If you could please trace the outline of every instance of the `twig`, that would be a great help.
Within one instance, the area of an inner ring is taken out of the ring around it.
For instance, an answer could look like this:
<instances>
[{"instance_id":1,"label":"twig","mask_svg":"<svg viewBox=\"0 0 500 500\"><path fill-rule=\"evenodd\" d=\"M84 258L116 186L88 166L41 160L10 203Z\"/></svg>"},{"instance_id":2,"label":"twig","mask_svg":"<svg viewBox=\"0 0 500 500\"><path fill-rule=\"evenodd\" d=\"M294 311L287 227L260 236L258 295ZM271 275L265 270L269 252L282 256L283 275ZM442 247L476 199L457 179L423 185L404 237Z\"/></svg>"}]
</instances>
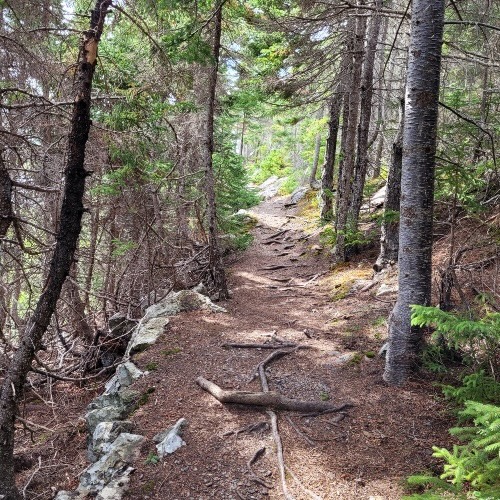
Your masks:
<instances>
[{"instance_id":1,"label":"twig","mask_svg":"<svg viewBox=\"0 0 500 500\"><path fill-rule=\"evenodd\" d=\"M38 459L38 466L32 474L28 480L22 491L23 498L26 498L26 492L28 487L36 474L40 471L42 462L41 461L41 456L39 456Z\"/></svg>"},{"instance_id":2,"label":"twig","mask_svg":"<svg viewBox=\"0 0 500 500\"><path fill-rule=\"evenodd\" d=\"M52 433L56 431L53 429L51 429L40 424L35 423L24 419L18 416L16 416L16 419L27 426L31 426L39 428Z\"/></svg>"},{"instance_id":3,"label":"twig","mask_svg":"<svg viewBox=\"0 0 500 500\"><path fill-rule=\"evenodd\" d=\"M300 436L311 446L315 446L315 444L313 440L312 440L303 432L300 429L292 420L287 414L285 417L291 426L297 433Z\"/></svg>"},{"instance_id":4,"label":"twig","mask_svg":"<svg viewBox=\"0 0 500 500\"><path fill-rule=\"evenodd\" d=\"M268 423L266 422L260 422L255 424L251 424L242 428L230 431L227 432L223 434L223 438L234 434L237 438L239 434L246 432L251 433L249 432L254 432L259 430L263 430L268 428Z\"/></svg>"},{"instance_id":5,"label":"twig","mask_svg":"<svg viewBox=\"0 0 500 500\"><path fill-rule=\"evenodd\" d=\"M265 452L267 448L263 447L258 449L252 457L247 463L247 467L250 473L252 480L268 489L272 489L272 486L267 483L254 472L252 466Z\"/></svg>"}]
</instances>

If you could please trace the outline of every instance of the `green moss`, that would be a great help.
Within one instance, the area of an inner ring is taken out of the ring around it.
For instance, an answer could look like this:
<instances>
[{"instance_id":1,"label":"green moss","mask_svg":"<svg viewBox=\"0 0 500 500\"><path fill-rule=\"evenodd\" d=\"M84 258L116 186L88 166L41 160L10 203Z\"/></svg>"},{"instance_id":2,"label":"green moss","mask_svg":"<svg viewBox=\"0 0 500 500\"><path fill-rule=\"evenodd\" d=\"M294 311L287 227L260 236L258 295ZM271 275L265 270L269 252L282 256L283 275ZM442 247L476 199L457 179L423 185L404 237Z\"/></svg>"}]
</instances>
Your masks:
<instances>
[{"instance_id":1,"label":"green moss","mask_svg":"<svg viewBox=\"0 0 500 500\"><path fill-rule=\"evenodd\" d=\"M145 369L148 371L154 371L158 369L158 363L154 362L150 362L146 364Z\"/></svg>"},{"instance_id":2,"label":"green moss","mask_svg":"<svg viewBox=\"0 0 500 500\"><path fill-rule=\"evenodd\" d=\"M162 355L166 357L167 356L173 355L182 352L182 349L180 348L173 348L169 349L166 349L162 351Z\"/></svg>"}]
</instances>

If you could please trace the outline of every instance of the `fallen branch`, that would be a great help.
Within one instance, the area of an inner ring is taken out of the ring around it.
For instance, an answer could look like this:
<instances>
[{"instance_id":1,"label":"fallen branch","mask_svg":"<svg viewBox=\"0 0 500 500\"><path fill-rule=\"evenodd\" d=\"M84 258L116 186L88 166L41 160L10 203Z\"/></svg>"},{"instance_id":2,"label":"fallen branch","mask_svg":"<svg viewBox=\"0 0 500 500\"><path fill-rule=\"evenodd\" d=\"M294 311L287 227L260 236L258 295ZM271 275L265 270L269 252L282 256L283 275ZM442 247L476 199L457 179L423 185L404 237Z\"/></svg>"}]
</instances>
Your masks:
<instances>
[{"instance_id":1,"label":"fallen branch","mask_svg":"<svg viewBox=\"0 0 500 500\"><path fill-rule=\"evenodd\" d=\"M287 268L298 267L294 265L269 265L271 266L266 266L262 268L259 269L259 271L270 271L279 270Z\"/></svg>"},{"instance_id":2,"label":"fallen branch","mask_svg":"<svg viewBox=\"0 0 500 500\"><path fill-rule=\"evenodd\" d=\"M288 398L280 394L273 392L257 392L226 390L222 389L214 383L200 376L196 379L196 383L220 402L224 404L238 404L264 407L270 409L285 411L294 411L306 413L312 413L325 414L343 410L352 405L348 404L344 404L336 407L326 402L304 401Z\"/></svg>"},{"instance_id":3,"label":"fallen branch","mask_svg":"<svg viewBox=\"0 0 500 500\"><path fill-rule=\"evenodd\" d=\"M267 349L272 349L289 348L287 347L296 348L298 347L305 348L308 346L299 346L298 344L292 343L270 344L272 343L264 344L242 343L226 343L221 345L224 348L244 348Z\"/></svg>"}]
</instances>

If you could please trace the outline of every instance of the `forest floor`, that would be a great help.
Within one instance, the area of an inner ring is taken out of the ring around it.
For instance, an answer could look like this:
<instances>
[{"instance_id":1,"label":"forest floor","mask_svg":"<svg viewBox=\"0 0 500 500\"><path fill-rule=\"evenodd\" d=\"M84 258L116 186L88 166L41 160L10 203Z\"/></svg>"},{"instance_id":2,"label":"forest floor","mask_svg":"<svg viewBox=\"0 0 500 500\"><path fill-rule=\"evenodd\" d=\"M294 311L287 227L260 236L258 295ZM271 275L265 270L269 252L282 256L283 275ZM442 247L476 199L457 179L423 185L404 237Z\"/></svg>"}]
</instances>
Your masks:
<instances>
[{"instance_id":1,"label":"forest floor","mask_svg":"<svg viewBox=\"0 0 500 500\"><path fill-rule=\"evenodd\" d=\"M306 418L294 413L278 413L278 424L284 451L287 486L295 499L399 499L404 494L403 479L411 473L437 468L431 445L447 445L450 416L430 378L413 379L405 388L389 388L382 380L383 360L376 355L386 337L386 320L392 306L391 296L379 298L370 290L348 293L352 281L370 277L374 254L366 253L345 266L331 271L329 253L321 248L311 230L299 207L286 208L282 197L261 203L253 212L258 218L251 247L235 256L227 274L233 299L221 304L228 309L228 314L215 314L199 311L182 313L172 318L165 334L156 345L134 357L135 364L151 373L134 384L134 388L150 396L131 417L138 433L146 436L127 499L283 499L276 452L266 413L253 407L223 405L194 383L200 375L226 389L261 391L259 379L248 382L257 365L272 352L266 349L223 348L224 343L262 343L281 340L307 346L271 363L267 371L270 389L292 398L352 404L340 421L338 413ZM82 421L67 428L65 436L44 434L50 445L38 463L43 468L60 466L51 472L53 487L68 489L74 486L85 465L85 438ZM189 421L182 437L187 444L161 462L151 463L156 450L151 438L183 417ZM64 398L67 405L81 406L81 417L86 403L96 392L88 386L72 398L70 389L55 397L55 405ZM57 415L38 416L50 428L74 411L71 407ZM266 451L251 468L271 489L258 483L246 465L261 447ZM24 482L35 469L33 482L45 480L36 477L36 455L33 451ZM265 423L256 432L228 433L259 422ZM48 498L39 493L31 498Z\"/></svg>"}]
</instances>

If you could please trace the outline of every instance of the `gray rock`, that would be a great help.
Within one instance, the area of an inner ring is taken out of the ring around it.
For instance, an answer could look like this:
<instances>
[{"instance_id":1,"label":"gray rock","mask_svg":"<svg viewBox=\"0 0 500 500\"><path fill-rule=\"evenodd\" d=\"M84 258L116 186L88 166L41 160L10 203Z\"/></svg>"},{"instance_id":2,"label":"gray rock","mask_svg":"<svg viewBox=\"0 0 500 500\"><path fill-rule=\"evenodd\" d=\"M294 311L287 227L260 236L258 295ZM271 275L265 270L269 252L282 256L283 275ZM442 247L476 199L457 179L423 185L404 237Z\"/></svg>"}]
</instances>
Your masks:
<instances>
[{"instance_id":1,"label":"gray rock","mask_svg":"<svg viewBox=\"0 0 500 500\"><path fill-rule=\"evenodd\" d=\"M58 492L54 498L54 500L73 500L83 498L78 494L79 493L62 490Z\"/></svg>"},{"instance_id":2,"label":"gray rock","mask_svg":"<svg viewBox=\"0 0 500 500\"><path fill-rule=\"evenodd\" d=\"M81 495L95 495L104 493L106 496L100 498L116 499L120 499L128 486L128 477L133 469L130 465L138 456L139 449L144 440L144 436L126 433L121 433L112 444L109 451L83 473L77 491Z\"/></svg>"},{"instance_id":3,"label":"gray rock","mask_svg":"<svg viewBox=\"0 0 500 500\"><path fill-rule=\"evenodd\" d=\"M178 449L186 444L181 437L182 430L187 424L187 420L181 417L174 426L154 436L153 441L158 443L156 447L158 452L158 456L162 458L167 454L172 454Z\"/></svg>"},{"instance_id":4,"label":"gray rock","mask_svg":"<svg viewBox=\"0 0 500 500\"><path fill-rule=\"evenodd\" d=\"M308 191L309 191L309 187L301 186L294 190L294 191L290 196L289 200L286 204L296 204L305 197Z\"/></svg>"},{"instance_id":5,"label":"gray rock","mask_svg":"<svg viewBox=\"0 0 500 500\"><path fill-rule=\"evenodd\" d=\"M214 312L228 312L223 308L212 303L209 298L193 290L182 290L178 292L171 292L163 299L146 310L145 316L141 322L146 322L152 318L171 316L179 313L185 311L204 310Z\"/></svg>"},{"instance_id":6,"label":"gray rock","mask_svg":"<svg viewBox=\"0 0 500 500\"><path fill-rule=\"evenodd\" d=\"M277 195L279 191L286 179L284 178L279 178L276 176L272 176L268 178L268 179L258 186L260 196L267 200Z\"/></svg>"},{"instance_id":7,"label":"gray rock","mask_svg":"<svg viewBox=\"0 0 500 500\"><path fill-rule=\"evenodd\" d=\"M149 346L154 344L163 333L165 327L169 322L169 317L153 317L147 320L145 316L135 331L129 343L125 356L130 356L130 355L143 350ZM156 306L154 305L147 309L150 310Z\"/></svg>"},{"instance_id":8,"label":"gray rock","mask_svg":"<svg viewBox=\"0 0 500 500\"><path fill-rule=\"evenodd\" d=\"M135 425L129 421L107 421L105 422L101 422L97 424L93 433L92 438L89 444L88 451L89 458L91 462L95 462L102 456L110 451L112 444L121 433L131 433Z\"/></svg>"},{"instance_id":9,"label":"gray rock","mask_svg":"<svg viewBox=\"0 0 500 500\"><path fill-rule=\"evenodd\" d=\"M143 372L136 367L132 362L128 361L118 366L116 370L115 375L106 383L105 388L105 393L110 394L117 393L120 389L125 388L131 385L132 383L143 375Z\"/></svg>"},{"instance_id":10,"label":"gray rock","mask_svg":"<svg viewBox=\"0 0 500 500\"><path fill-rule=\"evenodd\" d=\"M381 296L385 295L396 294L398 291L398 284L390 284L382 283L378 289L376 293L376 296Z\"/></svg>"},{"instance_id":11,"label":"gray rock","mask_svg":"<svg viewBox=\"0 0 500 500\"><path fill-rule=\"evenodd\" d=\"M184 311L204 310L214 312L228 312L223 308L216 305L206 296L194 290L182 290L178 292L171 292L159 302L149 307L132 336L126 352L126 356L142 350L150 345L154 344L163 332L165 327L169 321L168 317L172 316Z\"/></svg>"},{"instance_id":12,"label":"gray rock","mask_svg":"<svg viewBox=\"0 0 500 500\"><path fill-rule=\"evenodd\" d=\"M123 420L136 408L137 402L140 397L140 393L129 389L125 389L113 394L104 394L95 399L88 405L85 417L89 434L89 436L92 436L98 424L102 422L110 422L118 420Z\"/></svg>"},{"instance_id":13,"label":"gray rock","mask_svg":"<svg viewBox=\"0 0 500 500\"><path fill-rule=\"evenodd\" d=\"M199 284L192 288L193 291L203 295L206 296L208 296L208 292L209 293L206 287L203 283L204 282L200 282Z\"/></svg>"},{"instance_id":14,"label":"gray rock","mask_svg":"<svg viewBox=\"0 0 500 500\"><path fill-rule=\"evenodd\" d=\"M109 331L110 329L109 336L114 338L131 335L133 330L137 325L138 322L129 318L122 313L117 313L108 320Z\"/></svg>"},{"instance_id":15,"label":"gray rock","mask_svg":"<svg viewBox=\"0 0 500 500\"><path fill-rule=\"evenodd\" d=\"M240 210L231 216L236 219L243 224L252 225L256 224L258 222L258 218L252 213L249 211L244 209L240 209Z\"/></svg>"}]
</instances>

